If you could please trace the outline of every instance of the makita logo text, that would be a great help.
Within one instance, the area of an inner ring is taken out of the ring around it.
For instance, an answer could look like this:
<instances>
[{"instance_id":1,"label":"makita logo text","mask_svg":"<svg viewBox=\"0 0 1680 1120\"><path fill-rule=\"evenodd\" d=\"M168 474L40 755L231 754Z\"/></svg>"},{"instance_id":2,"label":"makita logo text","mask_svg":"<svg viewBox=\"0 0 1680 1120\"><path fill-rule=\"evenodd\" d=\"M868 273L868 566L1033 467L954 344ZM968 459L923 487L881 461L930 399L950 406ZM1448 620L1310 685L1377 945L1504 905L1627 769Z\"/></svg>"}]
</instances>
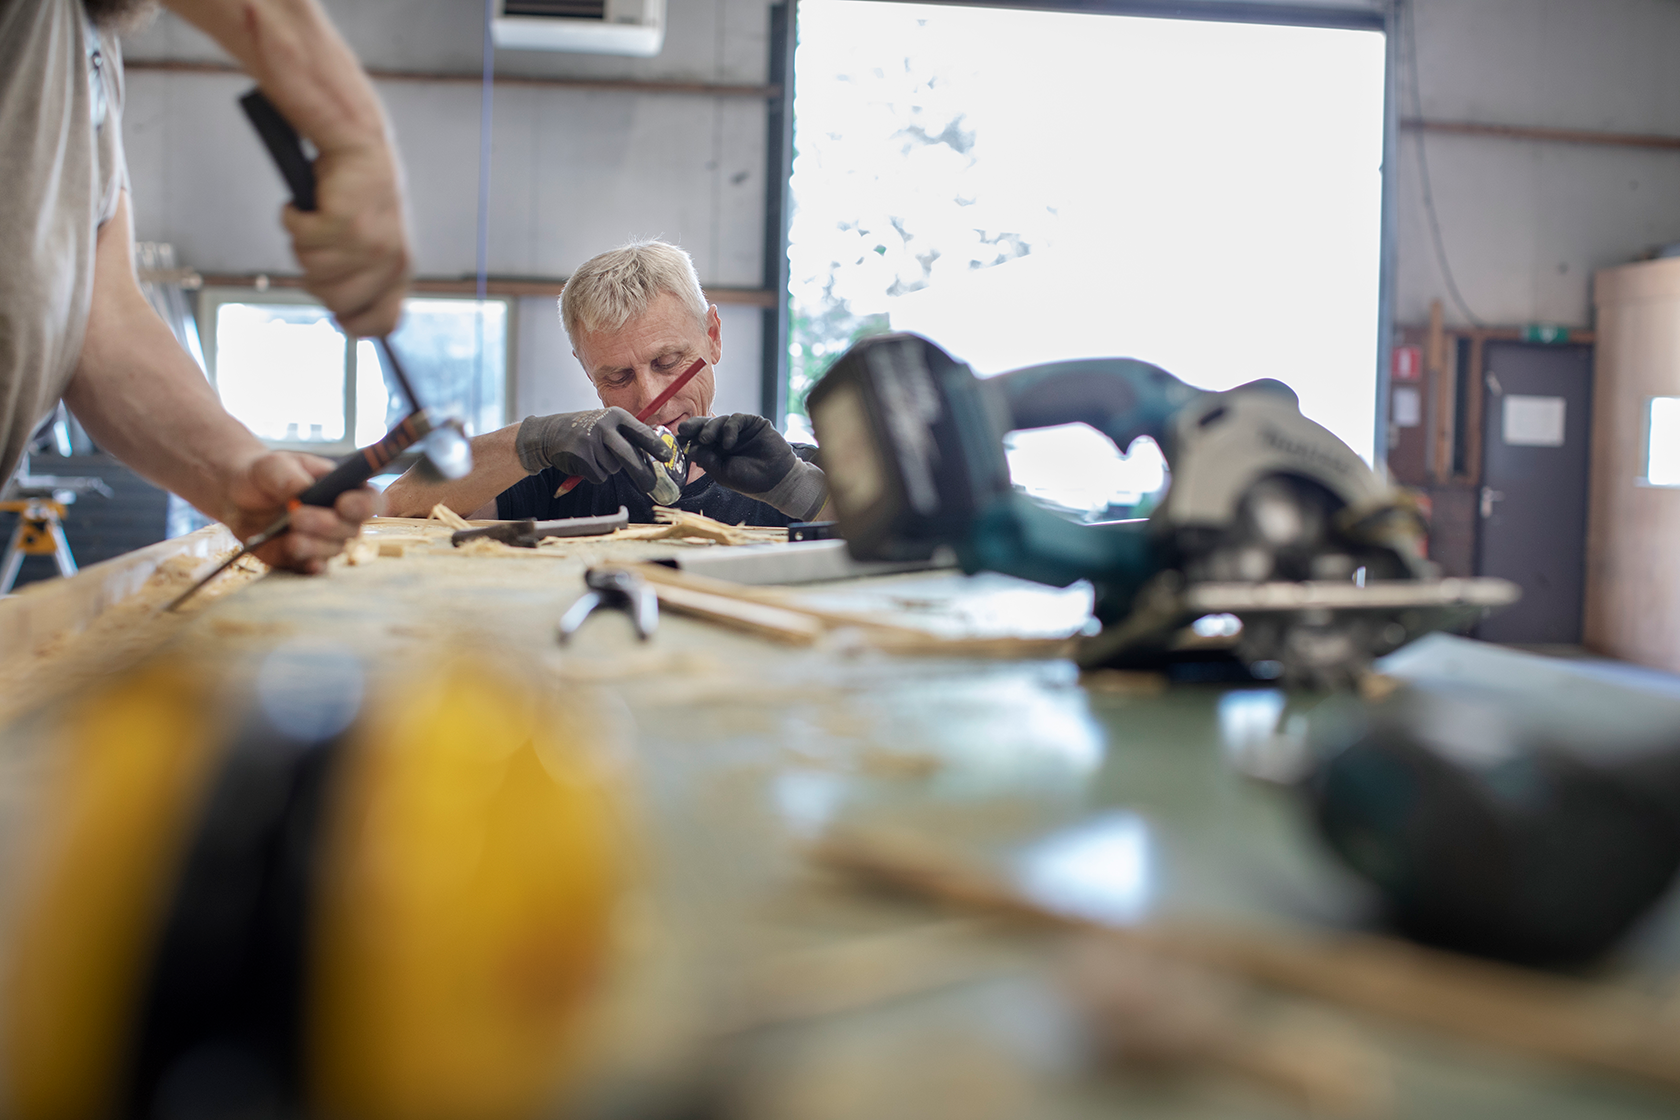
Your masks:
<instances>
[{"instance_id":1,"label":"makita logo text","mask_svg":"<svg viewBox=\"0 0 1680 1120\"><path fill-rule=\"evenodd\" d=\"M1261 439L1272 448L1282 453L1327 467L1340 474L1345 474L1349 468L1347 461L1312 444L1293 439L1273 427L1265 426L1260 429Z\"/></svg>"}]
</instances>

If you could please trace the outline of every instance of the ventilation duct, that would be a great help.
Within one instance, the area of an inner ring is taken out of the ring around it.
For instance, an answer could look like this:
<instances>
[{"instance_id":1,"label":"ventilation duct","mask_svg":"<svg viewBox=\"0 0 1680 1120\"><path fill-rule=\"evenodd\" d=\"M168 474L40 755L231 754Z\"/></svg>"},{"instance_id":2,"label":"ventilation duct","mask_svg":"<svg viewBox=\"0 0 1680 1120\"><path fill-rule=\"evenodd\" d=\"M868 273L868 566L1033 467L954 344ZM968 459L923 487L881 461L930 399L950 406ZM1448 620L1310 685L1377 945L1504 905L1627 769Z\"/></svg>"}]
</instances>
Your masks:
<instances>
[{"instance_id":1,"label":"ventilation duct","mask_svg":"<svg viewBox=\"0 0 1680 1120\"><path fill-rule=\"evenodd\" d=\"M665 19L665 0L498 0L492 27L494 45L501 48L653 57L662 50Z\"/></svg>"}]
</instances>

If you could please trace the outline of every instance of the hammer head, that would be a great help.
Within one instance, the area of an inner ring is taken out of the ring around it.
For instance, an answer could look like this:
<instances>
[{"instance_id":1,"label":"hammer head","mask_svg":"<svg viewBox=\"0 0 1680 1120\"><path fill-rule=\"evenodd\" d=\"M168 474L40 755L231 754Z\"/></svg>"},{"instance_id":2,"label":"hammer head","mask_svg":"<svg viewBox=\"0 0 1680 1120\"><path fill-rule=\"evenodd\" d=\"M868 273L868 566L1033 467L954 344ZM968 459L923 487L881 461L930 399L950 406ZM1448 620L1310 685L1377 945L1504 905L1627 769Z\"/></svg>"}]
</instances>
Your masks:
<instances>
[{"instance_id":1,"label":"hammer head","mask_svg":"<svg viewBox=\"0 0 1680 1120\"><path fill-rule=\"evenodd\" d=\"M469 474L474 463L470 443L465 435L459 420L450 420L434 428L417 446L421 454L420 465L423 474L435 481L457 480Z\"/></svg>"}]
</instances>

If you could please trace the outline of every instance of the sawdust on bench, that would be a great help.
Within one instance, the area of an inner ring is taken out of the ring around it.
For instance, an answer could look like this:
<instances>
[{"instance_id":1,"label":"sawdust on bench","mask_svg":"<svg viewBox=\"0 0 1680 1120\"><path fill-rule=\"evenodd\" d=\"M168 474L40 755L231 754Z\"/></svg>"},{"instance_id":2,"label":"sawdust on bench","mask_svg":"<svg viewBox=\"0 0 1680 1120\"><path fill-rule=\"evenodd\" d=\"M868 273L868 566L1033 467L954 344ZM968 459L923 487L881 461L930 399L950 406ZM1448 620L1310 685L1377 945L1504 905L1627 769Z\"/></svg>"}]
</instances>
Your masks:
<instances>
[{"instance_id":1,"label":"sawdust on bench","mask_svg":"<svg viewBox=\"0 0 1680 1120\"><path fill-rule=\"evenodd\" d=\"M62 632L0 664L0 726L26 710L90 684L137 661L159 648L214 602L245 587L268 571L268 566L250 555L242 558L173 612L163 608L234 550L228 549L209 558L181 554L162 561L136 592L104 609L82 629Z\"/></svg>"}]
</instances>

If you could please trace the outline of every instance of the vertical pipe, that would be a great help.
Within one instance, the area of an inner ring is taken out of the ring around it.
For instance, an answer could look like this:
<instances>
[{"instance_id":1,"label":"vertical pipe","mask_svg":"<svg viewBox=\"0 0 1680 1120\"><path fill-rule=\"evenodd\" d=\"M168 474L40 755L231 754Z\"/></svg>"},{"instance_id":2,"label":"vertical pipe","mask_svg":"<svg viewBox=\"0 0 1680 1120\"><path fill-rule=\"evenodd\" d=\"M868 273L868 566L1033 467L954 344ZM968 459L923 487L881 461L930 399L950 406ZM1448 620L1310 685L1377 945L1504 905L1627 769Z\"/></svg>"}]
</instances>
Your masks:
<instances>
[{"instance_id":1,"label":"vertical pipe","mask_svg":"<svg viewBox=\"0 0 1680 1120\"><path fill-rule=\"evenodd\" d=\"M787 407L789 322L787 240L792 205L790 187L793 143L794 55L796 40L796 0L782 0L769 8L770 28L769 82L780 87L780 96L768 100L763 286L775 294L775 304L763 312L761 386L761 411L780 428L785 428Z\"/></svg>"},{"instance_id":2,"label":"vertical pipe","mask_svg":"<svg viewBox=\"0 0 1680 1120\"><path fill-rule=\"evenodd\" d=\"M1424 367L1432 407L1429 432L1430 464L1429 478L1438 485L1450 482L1453 474L1452 465L1455 451L1456 395L1450 376L1446 355L1446 340L1444 330L1444 309L1439 299L1431 302Z\"/></svg>"},{"instance_id":3,"label":"vertical pipe","mask_svg":"<svg viewBox=\"0 0 1680 1120\"><path fill-rule=\"evenodd\" d=\"M487 293L488 239L490 204L490 187L493 123L494 50L493 34L496 0L485 0L482 33L481 63L482 67L476 248L476 307L475 319L476 341L474 367L466 408L470 435L479 429L484 368L485 332L484 316Z\"/></svg>"},{"instance_id":4,"label":"vertical pipe","mask_svg":"<svg viewBox=\"0 0 1680 1120\"><path fill-rule=\"evenodd\" d=\"M1385 67L1380 219L1380 242L1376 386L1374 419L1373 466L1386 478L1390 417L1390 357L1394 348L1397 268L1395 242L1399 119L1400 113L1399 86L1402 0L1389 0L1385 14Z\"/></svg>"}]
</instances>

